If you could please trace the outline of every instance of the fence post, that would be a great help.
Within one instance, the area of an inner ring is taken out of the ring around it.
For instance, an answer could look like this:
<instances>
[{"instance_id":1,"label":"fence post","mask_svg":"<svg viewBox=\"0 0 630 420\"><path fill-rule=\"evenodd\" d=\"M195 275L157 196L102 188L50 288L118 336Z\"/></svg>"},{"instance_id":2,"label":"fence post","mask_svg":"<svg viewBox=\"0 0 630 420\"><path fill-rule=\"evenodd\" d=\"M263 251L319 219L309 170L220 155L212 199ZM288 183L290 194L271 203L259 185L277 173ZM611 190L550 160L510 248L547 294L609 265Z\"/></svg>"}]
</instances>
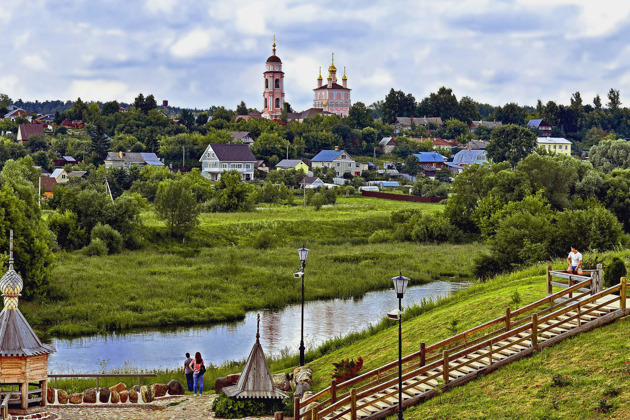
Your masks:
<instances>
[{"instance_id":1,"label":"fence post","mask_svg":"<svg viewBox=\"0 0 630 420\"><path fill-rule=\"evenodd\" d=\"M511 311L510 307L506 307L506 319L505 321L506 325L505 330L507 333L510 329L511 323Z\"/></svg>"},{"instance_id":2,"label":"fence post","mask_svg":"<svg viewBox=\"0 0 630 420\"><path fill-rule=\"evenodd\" d=\"M537 314L533 314L532 317L532 325L531 342L532 346L536 351L538 348L538 343L537 339L538 333L537 334L538 326L538 318Z\"/></svg>"},{"instance_id":3,"label":"fence post","mask_svg":"<svg viewBox=\"0 0 630 420\"><path fill-rule=\"evenodd\" d=\"M319 405L318 404L314 406L311 411L311 420L317 420L318 409Z\"/></svg>"},{"instance_id":4,"label":"fence post","mask_svg":"<svg viewBox=\"0 0 630 420\"><path fill-rule=\"evenodd\" d=\"M331 404L333 404L335 403L337 399L337 395L336 380L334 379L332 380L331 381Z\"/></svg>"},{"instance_id":5,"label":"fence post","mask_svg":"<svg viewBox=\"0 0 630 420\"><path fill-rule=\"evenodd\" d=\"M596 266L598 274L597 279L597 284L595 293L597 293L603 291L603 266L601 263Z\"/></svg>"},{"instance_id":6,"label":"fence post","mask_svg":"<svg viewBox=\"0 0 630 420\"><path fill-rule=\"evenodd\" d=\"M355 420L357 419L356 408L356 388L352 388L351 391L351 420Z\"/></svg>"},{"instance_id":7,"label":"fence post","mask_svg":"<svg viewBox=\"0 0 630 420\"><path fill-rule=\"evenodd\" d=\"M568 283L569 288L573 285L573 281L571 276L569 276ZM571 299L573 297L573 293L571 290L568 294L568 298Z\"/></svg>"},{"instance_id":8,"label":"fence post","mask_svg":"<svg viewBox=\"0 0 630 420\"><path fill-rule=\"evenodd\" d=\"M549 265L547 267L547 295L549 295L553 294L552 278L551 273L552 267L553 266Z\"/></svg>"},{"instance_id":9,"label":"fence post","mask_svg":"<svg viewBox=\"0 0 630 420\"><path fill-rule=\"evenodd\" d=\"M99 378L97 375L96 380L96 389L98 392L99 388Z\"/></svg>"},{"instance_id":10,"label":"fence post","mask_svg":"<svg viewBox=\"0 0 630 420\"><path fill-rule=\"evenodd\" d=\"M620 301L620 305L621 309L626 309L626 305L627 285L627 278L622 276L621 280Z\"/></svg>"},{"instance_id":11,"label":"fence post","mask_svg":"<svg viewBox=\"0 0 630 420\"><path fill-rule=\"evenodd\" d=\"M448 384L450 380L449 373L449 358L448 351L444 349L443 354L443 377L445 384Z\"/></svg>"},{"instance_id":12,"label":"fence post","mask_svg":"<svg viewBox=\"0 0 630 420\"><path fill-rule=\"evenodd\" d=\"M300 398L296 397L294 399L294 418L295 420L299 420L300 418Z\"/></svg>"},{"instance_id":13,"label":"fence post","mask_svg":"<svg viewBox=\"0 0 630 420\"><path fill-rule=\"evenodd\" d=\"M58 389L58 385L57 381L58 379L56 376L54 379L54 385L55 389Z\"/></svg>"},{"instance_id":14,"label":"fence post","mask_svg":"<svg viewBox=\"0 0 630 420\"><path fill-rule=\"evenodd\" d=\"M141 376L138 376L138 386L141 387Z\"/></svg>"},{"instance_id":15,"label":"fence post","mask_svg":"<svg viewBox=\"0 0 630 420\"><path fill-rule=\"evenodd\" d=\"M426 363L426 346L425 342L421 342L420 345L420 366L424 366Z\"/></svg>"},{"instance_id":16,"label":"fence post","mask_svg":"<svg viewBox=\"0 0 630 420\"><path fill-rule=\"evenodd\" d=\"M577 318L578 323L578 327L582 326L581 325L581 303L582 302L578 301L577 306L578 320Z\"/></svg>"},{"instance_id":17,"label":"fence post","mask_svg":"<svg viewBox=\"0 0 630 420\"><path fill-rule=\"evenodd\" d=\"M489 365L492 365L493 358L492 353L493 355L493 351L492 340L490 340L489 347L489 351L488 355L489 359Z\"/></svg>"}]
</instances>

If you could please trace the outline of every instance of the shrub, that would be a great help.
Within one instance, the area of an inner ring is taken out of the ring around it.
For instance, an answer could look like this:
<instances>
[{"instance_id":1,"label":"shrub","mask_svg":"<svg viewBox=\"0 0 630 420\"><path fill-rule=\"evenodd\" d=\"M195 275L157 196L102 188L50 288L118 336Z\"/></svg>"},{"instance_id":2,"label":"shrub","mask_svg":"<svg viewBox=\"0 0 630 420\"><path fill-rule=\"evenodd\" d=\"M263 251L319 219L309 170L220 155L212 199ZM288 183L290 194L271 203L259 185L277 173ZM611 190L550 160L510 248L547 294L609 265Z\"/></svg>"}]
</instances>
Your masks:
<instances>
[{"instance_id":1,"label":"shrub","mask_svg":"<svg viewBox=\"0 0 630 420\"><path fill-rule=\"evenodd\" d=\"M285 405L281 400L273 399L254 399L240 400L228 398L224 395L219 395L214 401L212 407L216 417L233 419L251 416L256 416L271 415L278 411L284 411Z\"/></svg>"},{"instance_id":2,"label":"shrub","mask_svg":"<svg viewBox=\"0 0 630 420\"><path fill-rule=\"evenodd\" d=\"M627 272L625 264L619 257L613 257L609 264L607 264L604 273L603 284L604 282L604 288L609 288L616 285L620 283L620 278L626 276Z\"/></svg>"},{"instance_id":3,"label":"shrub","mask_svg":"<svg viewBox=\"0 0 630 420\"><path fill-rule=\"evenodd\" d=\"M551 386L558 387L564 387L569 386L571 382L567 375L558 374L554 374L552 378L553 385Z\"/></svg>"},{"instance_id":4,"label":"shrub","mask_svg":"<svg viewBox=\"0 0 630 420\"><path fill-rule=\"evenodd\" d=\"M105 225L98 223L93 229L91 234L92 242L95 239L100 239L106 245L107 249L110 254L114 254L118 253L122 250L123 246L123 240L122 235L110 226L106 224Z\"/></svg>"},{"instance_id":5,"label":"shrub","mask_svg":"<svg viewBox=\"0 0 630 420\"><path fill-rule=\"evenodd\" d=\"M395 239L392 233L386 230L376 230L368 239L368 243L373 244L391 242Z\"/></svg>"},{"instance_id":6,"label":"shrub","mask_svg":"<svg viewBox=\"0 0 630 420\"><path fill-rule=\"evenodd\" d=\"M315 207L316 211L319 211L321 208L326 202L326 201L322 193L316 193L311 199L309 204Z\"/></svg>"},{"instance_id":7,"label":"shrub","mask_svg":"<svg viewBox=\"0 0 630 420\"><path fill-rule=\"evenodd\" d=\"M278 240L277 236L272 231L268 229L264 229L257 233L253 238L251 242L251 246L256 249L269 249L274 248Z\"/></svg>"},{"instance_id":8,"label":"shrub","mask_svg":"<svg viewBox=\"0 0 630 420\"><path fill-rule=\"evenodd\" d=\"M363 359L359 356L355 363L354 359L343 359L338 363L332 363L335 368L331 376L339 382L342 382L350 379L356 376L361 370L363 366Z\"/></svg>"},{"instance_id":9,"label":"shrub","mask_svg":"<svg viewBox=\"0 0 630 420\"><path fill-rule=\"evenodd\" d=\"M507 268L504 263L501 259L494 255L488 254L480 254L475 256L473 260L474 266L473 271L473 275L477 278L482 280L486 280L495 276L506 270Z\"/></svg>"},{"instance_id":10,"label":"shrub","mask_svg":"<svg viewBox=\"0 0 630 420\"><path fill-rule=\"evenodd\" d=\"M421 243L426 242L458 242L461 238L462 233L457 227L453 226L447 218L442 213L434 214L424 214L420 212L406 213L401 213L392 216L392 220L401 220L408 219L403 223L399 223L394 234L396 238L403 241L412 241Z\"/></svg>"},{"instance_id":11,"label":"shrub","mask_svg":"<svg viewBox=\"0 0 630 420\"><path fill-rule=\"evenodd\" d=\"M100 239L96 238L92 239L91 243L82 250L88 256L102 256L107 255L108 249L106 243Z\"/></svg>"}]
</instances>

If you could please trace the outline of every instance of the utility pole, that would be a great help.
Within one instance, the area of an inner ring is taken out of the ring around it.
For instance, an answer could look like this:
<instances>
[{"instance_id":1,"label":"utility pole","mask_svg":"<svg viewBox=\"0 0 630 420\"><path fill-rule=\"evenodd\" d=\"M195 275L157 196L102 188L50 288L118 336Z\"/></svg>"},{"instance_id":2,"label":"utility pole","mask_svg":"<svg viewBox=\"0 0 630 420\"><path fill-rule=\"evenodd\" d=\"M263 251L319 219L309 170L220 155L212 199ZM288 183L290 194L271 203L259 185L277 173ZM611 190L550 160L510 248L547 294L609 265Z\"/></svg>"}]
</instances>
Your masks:
<instances>
[{"instance_id":1,"label":"utility pole","mask_svg":"<svg viewBox=\"0 0 630 420\"><path fill-rule=\"evenodd\" d=\"M286 158L288 161L289 157L289 145L287 142L287 147Z\"/></svg>"},{"instance_id":2,"label":"utility pole","mask_svg":"<svg viewBox=\"0 0 630 420\"><path fill-rule=\"evenodd\" d=\"M109 196L113 204L114 202L114 200L111 192L111 188L110 187L107 179L105 175L106 192Z\"/></svg>"},{"instance_id":3,"label":"utility pole","mask_svg":"<svg viewBox=\"0 0 630 420\"><path fill-rule=\"evenodd\" d=\"M38 204L41 209L41 173L40 176L38 178Z\"/></svg>"},{"instance_id":4,"label":"utility pole","mask_svg":"<svg viewBox=\"0 0 630 420\"><path fill-rule=\"evenodd\" d=\"M185 165L185 145L182 146L183 151L182 156L182 172Z\"/></svg>"}]
</instances>

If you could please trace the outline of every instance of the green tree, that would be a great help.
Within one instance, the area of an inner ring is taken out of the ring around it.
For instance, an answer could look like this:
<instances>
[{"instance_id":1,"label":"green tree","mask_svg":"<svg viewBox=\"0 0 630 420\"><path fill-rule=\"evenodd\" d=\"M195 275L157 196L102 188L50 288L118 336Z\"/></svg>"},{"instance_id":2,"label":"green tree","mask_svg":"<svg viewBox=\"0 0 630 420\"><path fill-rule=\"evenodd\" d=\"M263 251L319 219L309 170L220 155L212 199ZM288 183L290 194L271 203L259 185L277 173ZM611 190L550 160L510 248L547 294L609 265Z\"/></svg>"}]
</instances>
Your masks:
<instances>
[{"instance_id":1,"label":"green tree","mask_svg":"<svg viewBox=\"0 0 630 420\"><path fill-rule=\"evenodd\" d=\"M526 111L516 103L508 103L503 106L498 108L495 114L497 120L502 121L503 124L511 124L522 125L525 123Z\"/></svg>"},{"instance_id":2,"label":"green tree","mask_svg":"<svg viewBox=\"0 0 630 420\"><path fill-rule=\"evenodd\" d=\"M470 133L469 127L466 123L454 118L450 118L452 119L447 120L445 124L445 137L449 139L455 139L463 137L467 137Z\"/></svg>"},{"instance_id":3,"label":"green tree","mask_svg":"<svg viewBox=\"0 0 630 420\"><path fill-rule=\"evenodd\" d=\"M114 100L114 101L105 102L103 105L101 112L101 115L106 116L107 116L118 113L120 109L120 106L118 102Z\"/></svg>"},{"instance_id":4,"label":"green tree","mask_svg":"<svg viewBox=\"0 0 630 420\"><path fill-rule=\"evenodd\" d=\"M248 115L248 109L244 101L241 101L239 105L236 108L236 115Z\"/></svg>"},{"instance_id":5,"label":"green tree","mask_svg":"<svg viewBox=\"0 0 630 420\"><path fill-rule=\"evenodd\" d=\"M267 160L273 156L284 157L286 153L287 147L290 144L279 135L274 133L263 133L251 146L252 153L259 159L263 159Z\"/></svg>"},{"instance_id":6,"label":"green tree","mask_svg":"<svg viewBox=\"0 0 630 420\"><path fill-rule=\"evenodd\" d=\"M188 187L187 183L181 181L171 180L160 182L154 204L154 211L159 218L166 223L170 231L171 235L175 237L183 235L192 228L198 224L198 218L200 209L193 194Z\"/></svg>"},{"instance_id":7,"label":"green tree","mask_svg":"<svg viewBox=\"0 0 630 420\"><path fill-rule=\"evenodd\" d=\"M481 119L477 104L471 97L465 96L460 99L457 110L456 117L458 120L463 121L469 124L473 121L477 121Z\"/></svg>"},{"instance_id":8,"label":"green tree","mask_svg":"<svg viewBox=\"0 0 630 420\"><path fill-rule=\"evenodd\" d=\"M612 88L609 91L608 96L609 102L606 104L609 109L614 111L619 109L621 104L620 98L620 94L619 90L616 90Z\"/></svg>"},{"instance_id":9,"label":"green tree","mask_svg":"<svg viewBox=\"0 0 630 420\"><path fill-rule=\"evenodd\" d=\"M603 172L608 173L617 168L625 169L630 168L630 142L626 140L616 140L614 134L602 138L598 144L592 147L589 154L589 159L595 168Z\"/></svg>"},{"instance_id":10,"label":"green tree","mask_svg":"<svg viewBox=\"0 0 630 420\"><path fill-rule=\"evenodd\" d=\"M492 133L491 138L487 146L487 151L488 155L493 161L498 162L508 161L514 168L518 162L533 152L536 146L536 135L527 129L513 124L507 124L497 128Z\"/></svg>"},{"instance_id":11,"label":"green tree","mask_svg":"<svg viewBox=\"0 0 630 420\"><path fill-rule=\"evenodd\" d=\"M348 117L351 127L357 129L363 129L372 125L374 121L372 114L363 102L356 102L350 108Z\"/></svg>"},{"instance_id":12,"label":"green tree","mask_svg":"<svg viewBox=\"0 0 630 420\"><path fill-rule=\"evenodd\" d=\"M241 175L236 171L227 171L222 174L220 179L216 186L216 193L211 202L211 210L218 212L227 212L246 211L250 210L252 203L249 196L251 190L249 185L241 181Z\"/></svg>"}]
</instances>

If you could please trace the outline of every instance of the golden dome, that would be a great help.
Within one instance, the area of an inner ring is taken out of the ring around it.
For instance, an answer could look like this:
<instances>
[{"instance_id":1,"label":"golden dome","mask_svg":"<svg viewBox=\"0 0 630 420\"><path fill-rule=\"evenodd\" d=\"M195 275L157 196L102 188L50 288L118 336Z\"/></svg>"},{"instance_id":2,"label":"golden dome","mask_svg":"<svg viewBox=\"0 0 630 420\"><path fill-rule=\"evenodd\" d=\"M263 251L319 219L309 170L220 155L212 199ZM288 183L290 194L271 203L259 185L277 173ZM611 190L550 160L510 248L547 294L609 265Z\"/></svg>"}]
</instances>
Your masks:
<instances>
[{"instance_id":1,"label":"golden dome","mask_svg":"<svg viewBox=\"0 0 630 420\"><path fill-rule=\"evenodd\" d=\"M330 71L328 72L336 72L337 69L336 68L334 64L334 51L332 54L332 61L330 66L328 70Z\"/></svg>"},{"instance_id":2,"label":"golden dome","mask_svg":"<svg viewBox=\"0 0 630 420\"><path fill-rule=\"evenodd\" d=\"M323 106L327 106L328 104L327 100L326 102L325 100L323 103Z\"/></svg>"},{"instance_id":3,"label":"golden dome","mask_svg":"<svg viewBox=\"0 0 630 420\"><path fill-rule=\"evenodd\" d=\"M342 78L342 80L347 80L346 71L346 70L344 66L344 74Z\"/></svg>"},{"instance_id":4,"label":"golden dome","mask_svg":"<svg viewBox=\"0 0 630 420\"><path fill-rule=\"evenodd\" d=\"M323 80L321 73L321 66L319 69L319 75L317 79L318 80Z\"/></svg>"}]
</instances>

